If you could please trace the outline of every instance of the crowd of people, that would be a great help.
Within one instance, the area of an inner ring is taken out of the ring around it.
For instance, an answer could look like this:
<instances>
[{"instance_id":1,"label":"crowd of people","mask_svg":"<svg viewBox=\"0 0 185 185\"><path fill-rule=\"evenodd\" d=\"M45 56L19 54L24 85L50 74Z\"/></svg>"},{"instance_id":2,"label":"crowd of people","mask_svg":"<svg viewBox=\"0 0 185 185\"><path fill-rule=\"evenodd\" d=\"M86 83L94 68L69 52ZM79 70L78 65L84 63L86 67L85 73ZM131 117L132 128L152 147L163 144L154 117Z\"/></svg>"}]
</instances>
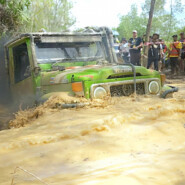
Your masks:
<instances>
[{"instance_id":1,"label":"crowd of people","mask_svg":"<svg viewBox=\"0 0 185 185\"><path fill-rule=\"evenodd\" d=\"M137 36L137 31L133 29L133 37L131 38L127 41L126 38L122 38L122 40L119 46L119 52L123 58L124 62L130 62L134 65L140 66L141 64L141 55L147 58L147 67L148 69L154 66L154 69L158 71L162 71L169 66L167 65L170 64L171 68L171 74L173 75L184 74L185 72L185 36L183 32L179 34L180 38L181 39L178 39L178 35L173 35L172 38L172 42L170 42L167 47L164 41L160 38L158 33L154 33L153 35L149 37L149 42L145 42L146 35L143 35L143 38ZM146 57L144 54L144 49L147 50L148 55Z\"/></svg>"}]
</instances>

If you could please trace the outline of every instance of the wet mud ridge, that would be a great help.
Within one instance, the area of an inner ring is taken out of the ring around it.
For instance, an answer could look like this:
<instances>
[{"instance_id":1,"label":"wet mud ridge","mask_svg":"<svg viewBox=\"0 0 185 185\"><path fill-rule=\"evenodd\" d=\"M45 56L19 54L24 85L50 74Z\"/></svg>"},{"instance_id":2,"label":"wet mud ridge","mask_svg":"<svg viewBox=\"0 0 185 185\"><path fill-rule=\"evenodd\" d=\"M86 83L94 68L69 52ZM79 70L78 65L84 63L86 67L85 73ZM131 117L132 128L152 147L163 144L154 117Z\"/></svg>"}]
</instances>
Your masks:
<instances>
[{"instance_id":1,"label":"wet mud ridge","mask_svg":"<svg viewBox=\"0 0 185 185\"><path fill-rule=\"evenodd\" d=\"M174 98L166 99L161 99L156 97L146 96L111 98L89 102L83 99L79 100L63 96L59 97L55 97L36 109L21 111L17 114L15 119L10 122L11 129L0 131L0 185L10 185L13 178L13 183L19 185L37 185L41 184L58 185L85 185L89 184L102 185L126 184L133 185L156 185L165 184L180 185L185 184L185 86L182 82L170 80L171 84L179 87L179 92L174 94ZM72 102L77 103L77 101L88 103L88 106L72 109L62 109L59 107L55 107L59 101L67 103ZM13 173L16 167L20 167L14 174Z\"/></svg>"}]
</instances>

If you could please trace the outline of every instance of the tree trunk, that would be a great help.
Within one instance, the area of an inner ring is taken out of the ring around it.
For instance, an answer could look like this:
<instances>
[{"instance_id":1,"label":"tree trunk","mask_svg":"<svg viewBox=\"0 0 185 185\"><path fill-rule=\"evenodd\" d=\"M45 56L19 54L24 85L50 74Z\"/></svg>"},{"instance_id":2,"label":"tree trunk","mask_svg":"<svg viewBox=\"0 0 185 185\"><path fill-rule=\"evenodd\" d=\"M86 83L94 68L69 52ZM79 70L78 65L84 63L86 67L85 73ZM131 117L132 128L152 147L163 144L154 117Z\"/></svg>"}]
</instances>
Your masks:
<instances>
[{"instance_id":1,"label":"tree trunk","mask_svg":"<svg viewBox=\"0 0 185 185\"><path fill-rule=\"evenodd\" d=\"M156 0L151 0L151 4L150 9L148 22L147 27L146 33L146 37L145 41L146 43L149 42L150 31L151 29L153 14ZM147 66L148 52L148 46L146 45L145 44L143 48L144 48L143 64L144 68L145 67Z\"/></svg>"}]
</instances>

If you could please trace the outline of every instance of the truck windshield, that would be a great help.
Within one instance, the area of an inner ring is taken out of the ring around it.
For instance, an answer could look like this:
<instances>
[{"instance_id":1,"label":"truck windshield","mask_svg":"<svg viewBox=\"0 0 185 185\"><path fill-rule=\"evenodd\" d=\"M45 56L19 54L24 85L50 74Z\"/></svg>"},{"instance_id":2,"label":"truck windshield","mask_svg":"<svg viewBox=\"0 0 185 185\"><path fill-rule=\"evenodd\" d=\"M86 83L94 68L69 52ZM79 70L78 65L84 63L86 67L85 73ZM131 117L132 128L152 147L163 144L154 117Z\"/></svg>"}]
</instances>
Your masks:
<instances>
[{"instance_id":1,"label":"truck windshield","mask_svg":"<svg viewBox=\"0 0 185 185\"><path fill-rule=\"evenodd\" d=\"M104 58L104 53L100 42L94 42L88 43L90 42L70 43L45 43L37 42L39 43L35 43L35 48L37 60L37 62L41 64L44 63L54 63L58 61L60 62L71 61L92 61L97 59Z\"/></svg>"}]
</instances>

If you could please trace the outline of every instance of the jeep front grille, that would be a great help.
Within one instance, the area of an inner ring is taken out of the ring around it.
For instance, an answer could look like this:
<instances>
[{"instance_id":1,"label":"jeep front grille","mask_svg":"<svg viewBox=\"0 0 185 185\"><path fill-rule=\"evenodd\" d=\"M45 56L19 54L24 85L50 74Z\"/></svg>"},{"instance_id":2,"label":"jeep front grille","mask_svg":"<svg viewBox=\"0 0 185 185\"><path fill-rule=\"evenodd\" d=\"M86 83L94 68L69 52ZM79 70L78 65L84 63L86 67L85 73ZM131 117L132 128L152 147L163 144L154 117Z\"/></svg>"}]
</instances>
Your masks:
<instances>
[{"instance_id":1,"label":"jeep front grille","mask_svg":"<svg viewBox=\"0 0 185 185\"><path fill-rule=\"evenodd\" d=\"M110 92L111 96L128 96L134 93L134 85L132 84L126 84L122 85L110 86ZM137 94L141 94L139 95L145 94L145 88L144 83L137 83L136 86L136 90Z\"/></svg>"},{"instance_id":2,"label":"jeep front grille","mask_svg":"<svg viewBox=\"0 0 185 185\"><path fill-rule=\"evenodd\" d=\"M127 96L131 95L134 91L133 79L131 80L115 81L103 83L92 84L91 87L90 92L91 98L95 98L94 96L94 92L97 87L101 87L105 89L108 95L109 94L112 96ZM149 90L148 89L149 83L152 81L156 81L159 85L160 83L160 79L158 78L144 78L142 79L136 79L136 93L140 95L145 94L150 94Z\"/></svg>"}]
</instances>

